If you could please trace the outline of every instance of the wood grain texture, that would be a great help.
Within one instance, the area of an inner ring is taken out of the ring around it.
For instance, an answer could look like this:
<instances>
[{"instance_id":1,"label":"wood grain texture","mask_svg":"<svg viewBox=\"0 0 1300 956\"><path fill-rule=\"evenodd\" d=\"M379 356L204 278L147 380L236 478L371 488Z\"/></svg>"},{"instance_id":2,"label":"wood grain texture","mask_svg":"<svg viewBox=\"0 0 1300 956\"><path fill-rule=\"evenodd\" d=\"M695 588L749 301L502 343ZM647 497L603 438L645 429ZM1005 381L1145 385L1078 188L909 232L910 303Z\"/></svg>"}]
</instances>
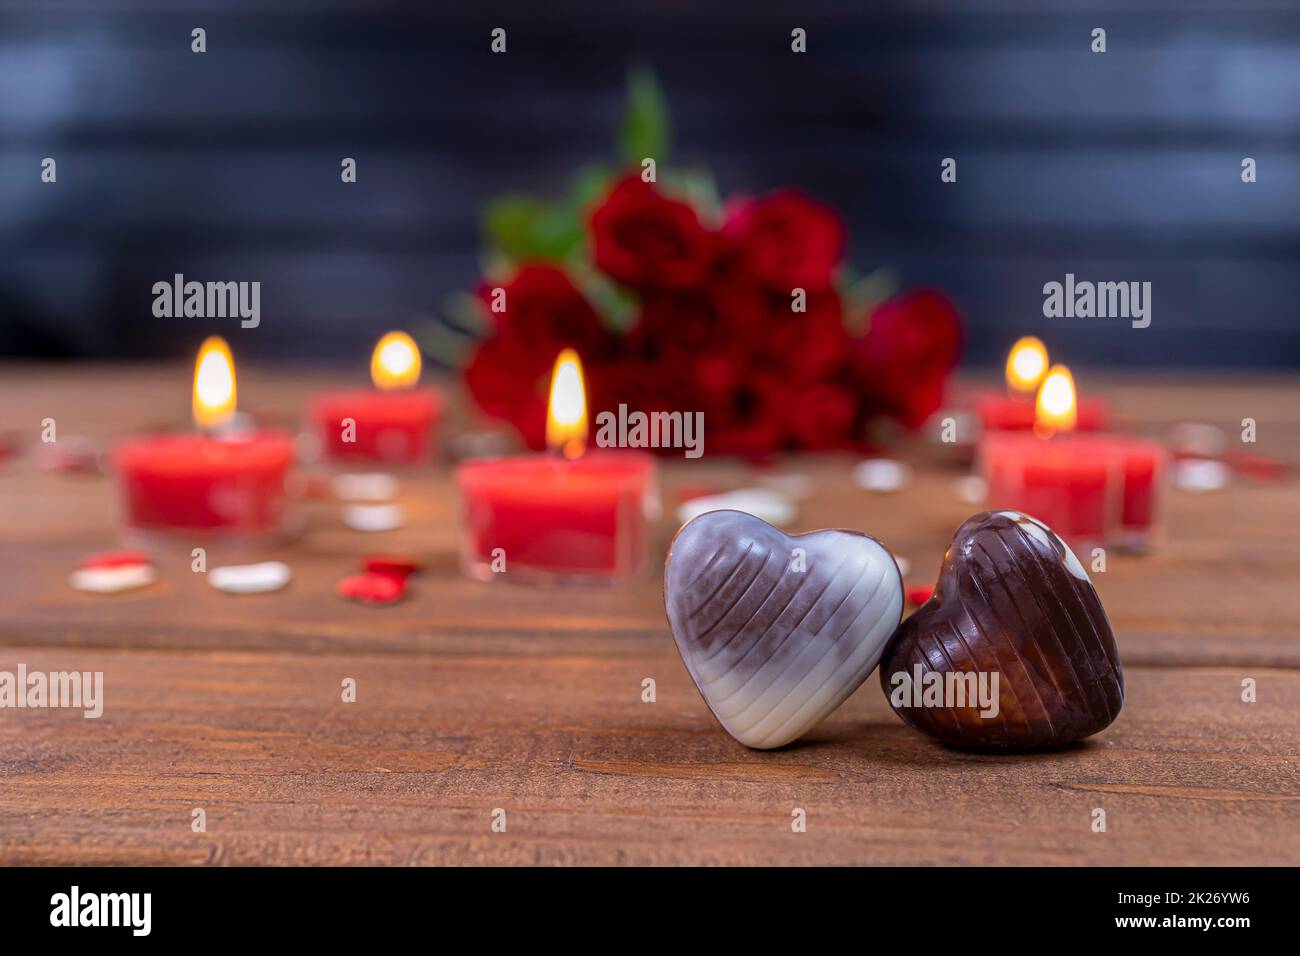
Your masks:
<instances>
[{"instance_id":1,"label":"wood grain texture","mask_svg":"<svg viewBox=\"0 0 1300 956\"><path fill-rule=\"evenodd\" d=\"M338 524L336 505L313 503L304 537L272 554L292 563L297 577L285 593L237 598L220 594L189 570L188 547L160 556L162 581L150 589L105 599L71 591L65 577L83 554L115 543L110 481L39 473L26 450L0 465L0 668L103 670L106 714L98 721L59 711L0 711L0 863L715 863L1300 864L1300 620L1294 583L1300 575L1298 486L1238 481L1219 495L1171 495L1169 542L1149 558L1114 556L1096 581L1126 665L1126 707L1112 726L1081 746L1040 754L994 757L945 748L902 725L872 679L803 741L770 753L749 752L717 727L672 647L658 582L578 594L469 582L455 570L455 495L445 467L404 482L410 524L397 532L361 537ZM904 448L916 479L896 497L871 496L851 488L846 458L791 462L816 482L793 531L836 525L866 529L913 564L908 584L931 580L954 527L975 509L953 493L960 473L924 442ZM56 415L61 433L111 438L150 421L182 419L189 395L172 387L181 370L83 366L75 369L0 368L0 430L36 437L41 417ZM1259 419L1260 452L1292 455L1300 436L1295 380L1154 385L1117 380L1107 390L1121 412L1150 425L1191 417L1230 425L1249 413ZM378 610L341 603L331 593L360 553L409 549L429 561L404 604ZM248 407L291 419L318 377L241 368L241 397ZM745 465L706 459L667 465L666 485L751 481ZM1257 679L1259 703L1240 702L1241 678ZM344 677L358 681L357 703L339 701ZM1107 833L1090 832L1092 810L1107 810ZM490 832L492 809L507 810L507 832ZM808 832L791 833L792 809L807 811ZM207 811L207 833L190 832L193 808ZM643 678L656 679L657 702L641 702ZM659 548L676 529L663 523Z\"/></svg>"}]
</instances>

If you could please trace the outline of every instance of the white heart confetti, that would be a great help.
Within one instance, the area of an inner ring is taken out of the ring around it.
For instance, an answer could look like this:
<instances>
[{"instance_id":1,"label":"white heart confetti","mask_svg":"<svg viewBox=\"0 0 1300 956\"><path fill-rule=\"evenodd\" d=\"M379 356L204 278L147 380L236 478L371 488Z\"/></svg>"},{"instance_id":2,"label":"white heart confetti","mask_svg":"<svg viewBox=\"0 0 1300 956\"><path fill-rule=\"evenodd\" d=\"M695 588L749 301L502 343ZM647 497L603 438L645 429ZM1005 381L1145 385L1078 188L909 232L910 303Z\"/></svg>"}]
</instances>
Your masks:
<instances>
[{"instance_id":1,"label":"white heart confetti","mask_svg":"<svg viewBox=\"0 0 1300 956\"><path fill-rule=\"evenodd\" d=\"M1220 490L1227 485L1229 478L1229 471L1226 465L1220 461L1205 459L1188 459L1177 463L1175 470L1175 483L1180 490L1192 492L1206 492Z\"/></svg>"},{"instance_id":2,"label":"white heart confetti","mask_svg":"<svg viewBox=\"0 0 1300 956\"><path fill-rule=\"evenodd\" d=\"M1223 430L1211 424L1198 422L1179 422L1168 428L1168 442L1174 453L1211 458L1219 455L1227 448L1227 439Z\"/></svg>"},{"instance_id":3,"label":"white heart confetti","mask_svg":"<svg viewBox=\"0 0 1300 956\"><path fill-rule=\"evenodd\" d=\"M813 493L814 485L812 476L804 473L794 472L784 472L764 475L758 478L758 483L764 487L790 496L796 499L806 499Z\"/></svg>"},{"instance_id":4,"label":"white heart confetti","mask_svg":"<svg viewBox=\"0 0 1300 956\"><path fill-rule=\"evenodd\" d=\"M344 524L354 530L366 532L376 532L392 530L402 527L404 520L404 509L396 504L370 505L353 504L344 506L341 515Z\"/></svg>"},{"instance_id":5,"label":"white heart confetti","mask_svg":"<svg viewBox=\"0 0 1300 956\"><path fill-rule=\"evenodd\" d=\"M959 500L971 504L977 504L983 502L987 496L988 490L987 482L983 477L976 475L970 475L959 479L956 483L956 493Z\"/></svg>"},{"instance_id":6,"label":"white heart confetti","mask_svg":"<svg viewBox=\"0 0 1300 956\"><path fill-rule=\"evenodd\" d=\"M752 515L777 526L789 525L794 519L796 511L794 502L789 496L774 490L758 488L747 488L691 499L681 504L677 512L679 523L684 524L704 513L725 510L737 511Z\"/></svg>"},{"instance_id":7,"label":"white heart confetti","mask_svg":"<svg viewBox=\"0 0 1300 956\"><path fill-rule=\"evenodd\" d=\"M347 473L336 475L332 480L332 487L336 496L342 501L389 501L397 496L399 489L399 483L395 475L378 472L376 473Z\"/></svg>"},{"instance_id":8,"label":"white heart confetti","mask_svg":"<svg viewBox=\"0 0 1300 956\"><path fill-rule=\"evenodd\" d=\"M906 465L890 459L869 459L861 462L853 468L853 479L858 486L866 490L879 493L895 492L903 488L908 480L910 471Z\"/></svg>"},{"instance_id":9,"label":"white heart confetti","mask_svg":"<svg viewBox=\"0 0 1300 956\"><path fill-rule=\"evenodd\" d=\"M156 568L153 564L141 563L104 567L80 568L72 573L69 580L72 587L78 590L93 593L112 593L144 587L154 582L157 578Z\"/></svg>"},{"instance_id":10,"label":"white heart confetti","mask_svg":"<svg viewBox=\"0 0 1300 956\"><path fill-rule=\"evenodd\" d=\"M292 575L290 567L282 562L271 561L248 565L238 565L213 568L208 573L208 581L214 587L224 592L238 594L265 593L279 590L287 585Z\"/></svg>"}]
</instances>

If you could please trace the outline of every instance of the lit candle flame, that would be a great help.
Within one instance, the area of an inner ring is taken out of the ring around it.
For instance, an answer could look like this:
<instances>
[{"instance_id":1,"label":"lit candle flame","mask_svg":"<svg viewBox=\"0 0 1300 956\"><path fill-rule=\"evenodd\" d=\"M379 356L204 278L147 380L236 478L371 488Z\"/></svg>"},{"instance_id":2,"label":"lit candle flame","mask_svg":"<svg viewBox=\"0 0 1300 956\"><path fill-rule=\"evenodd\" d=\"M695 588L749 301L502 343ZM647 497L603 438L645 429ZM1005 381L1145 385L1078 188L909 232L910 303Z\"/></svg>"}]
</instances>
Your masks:
<instances>
[{"instance_id":1,"label":"lit candle flame","mask_svg":"<svg viewBox=\"0 0 1300 956\"><path fill-rule=\"evenodd\" d=\"M1077 421L1076 391L1071 373L1064 364L1051 367L1039 388L1036 402L1034 431L1041 436L1049 436L1057 432L1068 432L1075 429Z\"/></svg>"},{"instance_id":2,"label":"lit candle flame","mask_svg":"<svg viewBox=\"0 0 1300 956\"><path fill-rule=\"evenodd\" d=\"M546 435L548 447L570 459L577 459L585 450L588 427L585 391L581 363L576 351L566 348L558 356L554 366L550 391Z\"/></svg>"},{"instance_id":3,"label":"lit candle flame","mask_svg":"<svg viewBox=\"0 0 1300 956\"><path fill-rule=\"evenodd\" d=\"M393 331L384 335L376 345L372 354L371 369L372 381L378 389L386 391L412 387L419 381L422 363L420 352L414 340L405 332Z\"/></svg>"},{"instance_id":4,"label":"lit candle flame","mask_svg":"<svg viewBox=\"0 0 1300 956\"><path fill-rule=\"evenodd\" d=\"M1048 369L1048 353L1042 341L1032 336L1026 336L1019 339L1013 346L1008 355L1005 368L1005 377L1008 388L1014 394L1026 397L1033 395Z\"/></svg>"},{"instance_id":5,"label":"lit candle flame","mask_svg":"<svg viewBox=\"0 0 1300 956\"><path fill-rule=\"evenodd\" d=\"M193 388L192 409L194 422L200 429L209 430L217 428L229 421L235 412L236 404L236 388L233 361L229 347L223 337L211 336L202 343L196 359Z\"/></svg>"}]
</instances>

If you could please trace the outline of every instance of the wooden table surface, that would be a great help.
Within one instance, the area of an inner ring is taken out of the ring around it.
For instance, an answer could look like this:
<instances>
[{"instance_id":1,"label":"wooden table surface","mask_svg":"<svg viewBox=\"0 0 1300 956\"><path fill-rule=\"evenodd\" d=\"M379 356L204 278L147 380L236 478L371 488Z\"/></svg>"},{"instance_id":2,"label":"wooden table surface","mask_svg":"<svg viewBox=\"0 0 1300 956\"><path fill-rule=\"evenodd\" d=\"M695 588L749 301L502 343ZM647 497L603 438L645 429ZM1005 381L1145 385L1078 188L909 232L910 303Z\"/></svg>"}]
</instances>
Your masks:
<instances>
[{"instance_id":1,"label":"wooden table surface","mask_svg":"<svg viewBox=\"0 0 1300 956\"><path fill-rule=\"evenodd\" d=\"M1221 493L1171 493L1168 543L1150 557L1113 556L1096 582L1116 632L1127 675L1128 700L1117 722L1089 742L1061 751L1009 757L952 750L913 733L891 713L874 677L806 739L776 752L749 752L720 730L690 682L666 628L659 580L610 590L563 591L468 581L456 571L457 501L447 467L402 480L407 526L367 536L344 528L331 501L307 504L308 531L293 544L255 555L289 561L296 578L283 593L237 597L220 594L190 569L189 543L158 555L161 581L140 591L103 597L72 591L66 577L82 555L117 544L111 479L42 473L30 454L43 418L54 417L61 440L79 434L103 440L187 414L184 368L0 367L0 431L18 431L30 445L0 466L0 669L104 671L106 704L101 720L59 710L0 710L0 863L201 864L677 864L1300 864L1300 542L1300 487L1237 479ZM911 485L897 496L869 496L849 483L850 457L800 459L786 465L815 479L794 530L841 525L869 530L913 564L908 584L931 580L951 532L975 508L955 494L960 471L920 442L898 452L916 465ZM1116 381L1101 388L1122 415L1151 427L1183 418L1219 423L1235 438L1243 416L1258 419L1258 451L1290 457L1300 445L1300 385L1294 378L1250 381ZM411 551L429 563L402 604L377 609L343 603L332 589L364 553ZM319 376L241 368L244 407L292 418ZM746 465L702 459L666 464L667 503L679 483L741 485L750 479ZM1258 681L1258 702L1240 701L1243 677ZM357 702L341 701L341 681L356 679ZM806 810L807 832L791 832L793 809ZM657 681L657 701L642 702L642 679ZM1092 832L1092 811L1106 810L1107 832ZM675 527L665 519L656 542L661 554ZM204 809L207 832L192 832L193 809ZM506 810L506 832L492 832L494 809Z\"/></svg>"}]
</instances>

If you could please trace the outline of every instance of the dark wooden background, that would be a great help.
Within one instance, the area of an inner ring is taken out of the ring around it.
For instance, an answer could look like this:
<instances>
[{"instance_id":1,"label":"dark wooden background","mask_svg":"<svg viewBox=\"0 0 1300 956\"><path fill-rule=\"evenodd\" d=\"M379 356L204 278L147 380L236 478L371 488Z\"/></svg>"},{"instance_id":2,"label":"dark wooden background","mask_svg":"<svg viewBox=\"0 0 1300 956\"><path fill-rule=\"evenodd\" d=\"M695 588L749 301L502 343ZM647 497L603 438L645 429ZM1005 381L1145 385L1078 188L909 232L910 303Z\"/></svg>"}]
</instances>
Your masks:
<instances>
[{"instance_id":1,"label":"dark wooden background","mask_svg":"<svg viewBox=\"0 0 1300 956\"><path fill-rule=\"evenodd\" d=\"M725 192L798 184L839 207L847 218L857 268L894 267L906 284L938 284L960 301L969 322L968 362L996 361L1015 334L1034 329L1078 365L1300 366L1296 255L1300 245L1300 6L1288 1L1127 3L1008 0L999 3L659 2L364 3L359 0L234 0L224 3L58 0L8 3L0 11L0 354L54 356L184 356L203 333L231 329L230 322L152 318L150 285L172 275L263 282L263 327L238 337L241 356L312 362L353 356L383 328L417 323L476 278L480 206L502 190L558 191L580 163L609 156L629 63L651 63L661 76L675 116L677 158L711 163ZM1044 320L1040 286L1071 271L1090 279L1152 281L1155 323L1140 333L1118 320ZM508 55L487 52L491 27L508 28ZM359 184L339 183L340 157L359 159ZM939 160L958 157L959 184L939 183ZM788 52L791 27L809 30L809 54ZM1108 29L1109 53L1088 52L1092 27ZM58 185L38 181L43 156L58 159ZM1242 156L1259 161L1259 183L1240 183ZM208 29L208 54L189 52L192 27Z\"/></svg>"}]
</instances>

